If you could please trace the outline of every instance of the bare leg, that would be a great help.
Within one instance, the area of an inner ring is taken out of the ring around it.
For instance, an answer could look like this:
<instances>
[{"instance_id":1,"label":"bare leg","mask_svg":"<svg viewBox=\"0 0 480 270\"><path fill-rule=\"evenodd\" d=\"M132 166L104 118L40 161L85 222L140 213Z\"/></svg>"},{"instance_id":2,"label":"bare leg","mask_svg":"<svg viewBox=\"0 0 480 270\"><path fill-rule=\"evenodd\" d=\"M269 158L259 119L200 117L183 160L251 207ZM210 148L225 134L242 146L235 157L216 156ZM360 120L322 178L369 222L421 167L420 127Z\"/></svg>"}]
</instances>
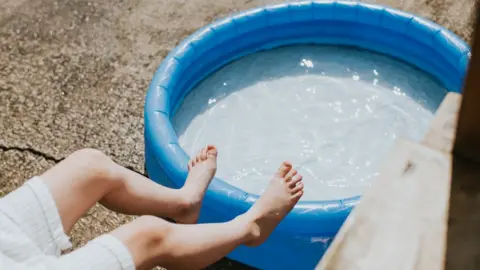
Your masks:
<instances>
[{"instance_id":1,"label":"bare leg","mask_svg":"<svg viewBox=\"0 0 480 270\"><path fill-rule=\"evenodd\" d=\"M201 205L201 201L208 186L215 173L217 151L212 145L207 149L203 149L189 166L190 172L185 185L180 189L170 189L157 184L141 175L127 169L115 163L105 155L99 151L91 149L85 149L77 151L41 176L53 195L61 217L64 230L68 233L79 218L98 201L108 208L126 214L164 216L182 223L196 223Z\"/></svg>"},{"instance_id":2,"label":"bare leg","mask_svg":"<svg viewBox=\"0 0 480 270\"><path fill-rule=\"evenodd\" d=\"M238 246L242 244L254 246L262 243L295 205L303 194L303 187L302 178L288 163L284 163L271 181L267 190L250 210L246 213L229 222L224 223L188 225L172 224L154 217L145 216L138 219L113 231L112 235L120 239L130 250L138 269L149 269L154 266L159 265L171 269L200 269L209 265L222 258Z\"/></svg>"}]
</instances>

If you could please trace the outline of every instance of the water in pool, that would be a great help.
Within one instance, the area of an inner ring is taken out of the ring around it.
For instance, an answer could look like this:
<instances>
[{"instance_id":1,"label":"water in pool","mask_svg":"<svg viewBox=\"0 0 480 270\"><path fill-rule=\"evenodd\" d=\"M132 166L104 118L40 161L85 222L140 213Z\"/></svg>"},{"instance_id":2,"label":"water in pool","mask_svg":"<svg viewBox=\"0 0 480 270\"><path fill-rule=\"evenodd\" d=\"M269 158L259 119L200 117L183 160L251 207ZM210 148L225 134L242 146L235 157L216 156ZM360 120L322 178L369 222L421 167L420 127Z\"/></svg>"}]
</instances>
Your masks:
<instances>
[{"instance_id":1,"label":"water in pool","mask_svg":"<svg viewBox=\"0 0 480 270\"><path fill-rule=\"evenodd\" d=\"M173 123L182 146L191 155L207 144L215 144L219 150L218 170L217 176L231 184L251 193L260 194L264 191L273 173L283 160L290 160L304 177L305 189L303 200L328 200L360 195L376 176L395 139L399 137L420 140L426 131L436 109L447 92L433 77L401 61L363 50L345 47L321 46L291 46L253 54L231 63L213 74L196 86L186 97L173 119Z\"/></svg>"}]
</instances>

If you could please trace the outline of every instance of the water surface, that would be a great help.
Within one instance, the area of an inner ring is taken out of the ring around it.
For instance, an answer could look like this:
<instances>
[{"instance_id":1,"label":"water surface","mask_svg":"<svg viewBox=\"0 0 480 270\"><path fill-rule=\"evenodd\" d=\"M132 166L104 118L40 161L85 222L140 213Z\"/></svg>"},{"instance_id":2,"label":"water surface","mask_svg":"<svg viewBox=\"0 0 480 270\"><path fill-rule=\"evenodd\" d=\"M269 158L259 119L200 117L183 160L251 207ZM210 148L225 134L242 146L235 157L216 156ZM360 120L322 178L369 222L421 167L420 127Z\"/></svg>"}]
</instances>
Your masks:
<instances>
[{"instance_id":1,"label":"water surface","mask_svg":"<svg viewBox=\"0 0 480 270\"><path fill-rule=\"evenodd\" d=\"M228 65L211 75L195 87L186 97L173 119L173 124L182 145L191 156L206 144L214 144L219 148L218 177L246 191L261 195L272 175L282 160L290 160L304 177L305 193L303 200L317 200L336 199L360 195L378 173L381 164L398 136L420 141L426 131L436 109L447 92L437 80L425 73L401 61L367 51L348 47L324 46L289 46L247 56Z\"/></svg>"}]
</instances>

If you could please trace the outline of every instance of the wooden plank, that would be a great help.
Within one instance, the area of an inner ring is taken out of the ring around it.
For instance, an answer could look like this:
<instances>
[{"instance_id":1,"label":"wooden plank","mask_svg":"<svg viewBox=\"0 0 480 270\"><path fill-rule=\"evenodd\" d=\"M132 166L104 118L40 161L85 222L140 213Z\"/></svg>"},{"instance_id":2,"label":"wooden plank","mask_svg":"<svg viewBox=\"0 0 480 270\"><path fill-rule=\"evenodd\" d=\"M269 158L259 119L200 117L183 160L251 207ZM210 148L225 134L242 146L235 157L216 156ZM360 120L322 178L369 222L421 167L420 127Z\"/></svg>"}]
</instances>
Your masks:
<instances>
[{"instance_id":1,"label":"wooden plank","mask_svg":"<svg viewBox=\"0 0 480 270\"><path fill-rule=\"evenodd\" d=\"M462 99L461 95L457 93L450 92L444 99L442 103L436 113L436 115L423 141L423 144L432 148L445 152L450 153L452 150L456 132L457 117Z\"/></svg>"},{"instance_id":2,"label":"wooden plank","mask_svg":"<svg viewBox=\"0 0 480 270\"><path fill-rule=\"evenodd\" d=\"M443 269L446 241L446 225L450 187L450 175L451 161L450 154L435 150L420 144L399 140L377 179L348 218L316 269L328 270L333 269L347 270L404 269Z\"/></svg>"}]
</instances>

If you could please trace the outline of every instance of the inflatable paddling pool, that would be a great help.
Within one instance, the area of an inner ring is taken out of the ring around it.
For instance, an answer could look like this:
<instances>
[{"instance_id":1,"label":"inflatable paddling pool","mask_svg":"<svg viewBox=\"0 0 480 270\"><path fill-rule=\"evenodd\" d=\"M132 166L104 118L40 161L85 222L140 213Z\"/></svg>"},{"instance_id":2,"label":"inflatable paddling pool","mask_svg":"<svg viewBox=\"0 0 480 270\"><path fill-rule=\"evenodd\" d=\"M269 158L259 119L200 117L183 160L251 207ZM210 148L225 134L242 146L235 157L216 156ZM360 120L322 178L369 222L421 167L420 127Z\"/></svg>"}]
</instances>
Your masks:
<instances>
[{"instance_id":1,"label":"inflatable paddling pool","mask_svg":"<svg viewBox=\"0 0 480 270\"><path fill-rule=\"evenodd\" d=\"M429 21L398 10L354 2L331 2L306 2L276 5L247 11L213 23L201 29L186 39L167 56L156 72L148 90L145 107L145 144L146 168L149 176L155 181L168 187L177 188L183 186L187 173L188 156L180 146L170 120L185 96L202 79L226 64L248 54L281 46L299 44L340 45L353 46L385 54L404 61L423 70L437 78L450 91L460 91L470 56L469 47L453 33ZM239 247L228 256L233 259L261 269L313 269L359 198L355 197L340 200L300 202L263 245L255 248ZM258 197L243 191L219 179L214 179L207 192L201 213L200 222L221 222L230 220L247 210Z\"/></svg>"}]
</instances>

